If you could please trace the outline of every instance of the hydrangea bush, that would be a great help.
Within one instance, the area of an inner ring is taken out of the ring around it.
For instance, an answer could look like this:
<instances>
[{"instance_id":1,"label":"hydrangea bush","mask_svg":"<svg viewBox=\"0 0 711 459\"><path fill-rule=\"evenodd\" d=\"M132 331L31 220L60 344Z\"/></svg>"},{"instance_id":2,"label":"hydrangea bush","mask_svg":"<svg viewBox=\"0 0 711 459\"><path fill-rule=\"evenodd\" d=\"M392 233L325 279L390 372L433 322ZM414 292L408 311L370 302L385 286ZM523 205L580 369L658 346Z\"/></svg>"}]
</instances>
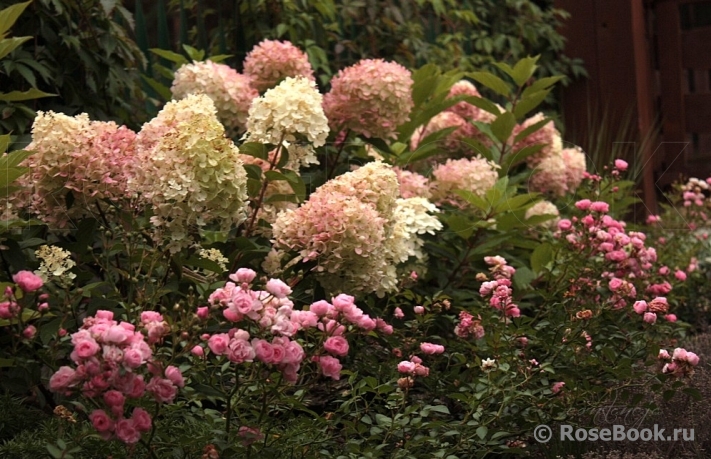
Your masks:
<instances>
[{"instance_id":1,"label":"hydrangea bush","mask_svg":"<svg viewBox=\"0 0 711 459\"><path fill-rule=\"evenodd\" d=\"M538 448L532 436L535 425L566 421L567 412L595 407L624 395L633 404L649 402L630 395L637 384L671 397L678 388L694 394L685 384L705 359L682 344L707 279L704 261L709 182L692 180L679 188L666 211L641 225L626 218L635 199L624 160L601 172L587 171L584 152L564 145L553 121L534 111L558 78L534 79L536 58L499 66L502 74L442 72L430 64L414 72L382 60L365 60L339 73L323 96L301 51L287 43L264 42L247 57L244 77L216 64L195 62L177 71L172 101L137 133L117 125L51 113L37 116L28 171L8 197L16 217L3 233L0 370L3 389L31 396L36 406L53 408L60 427L42 448L54 457L374 457L487 457L492 454L524 455ZM480 97L477 83L500 95L496 102ZM675 233L663 225L681 222L691 231Z\"/></svg>"}]
</instances>

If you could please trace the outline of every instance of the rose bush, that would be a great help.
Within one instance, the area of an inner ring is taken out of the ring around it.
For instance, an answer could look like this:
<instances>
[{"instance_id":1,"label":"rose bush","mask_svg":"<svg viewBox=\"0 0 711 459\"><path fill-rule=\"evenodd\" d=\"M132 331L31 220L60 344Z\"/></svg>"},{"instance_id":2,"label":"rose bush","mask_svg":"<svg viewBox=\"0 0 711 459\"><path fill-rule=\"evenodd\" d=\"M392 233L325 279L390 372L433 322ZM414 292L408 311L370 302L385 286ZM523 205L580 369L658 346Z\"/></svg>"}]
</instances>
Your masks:
<instances>
[{"instance_id":1,"label":"rose bush","mask_svg":"<svg viewBox=\"0 0 711 459\"><path fill-rule=\"evenodd\" d=\"M632 395L635 384L648 386L670 398L689 379L704 360L682 344L694 311L692 285L705 286L706 271L696 252L704 241L708 183L694 180L679 190L685 224L697 233L673 236L659 224L671 220L671 211L649 218L649 227L624 221L635 199L623 160L599 174L586 170L584 152L564 146L553 120L534 112L558 78L535 79L536 58L498 66L502 74L442 72L430 64L414 72L384 61L365 61L339 74L323 97L298 51L272 42L253 52L247 74L219 73L256 88L216 101L218 78L199 77L209 65L194 63L177 74L180 101L171 102L137 134L114 124L96 124L119 143L86 129L58 134L48 124L92 126L88 117L39 114L34 132L31 178L9 197L13 211L3 236L4 299L0 306L2 388L31 397L35 406L53 408L62 428L45 447L53 457L205 457L484 457L490 454L523 454L536 448L532 435L535 425L566 420L566 413L625 395L631 404L648 402ZM495 102L480 97L476 83L500 95ZM218 117L235 132L246 131L242 139L228 139ZM130 152L131 167L113 168ZM455 123L441 122L443 112L458 117ZM246 95L254 96L242 122ZM229 124L223 117L236 106ZM368 69L366 82L356 69Z\"/></svg>"}]
</instances>

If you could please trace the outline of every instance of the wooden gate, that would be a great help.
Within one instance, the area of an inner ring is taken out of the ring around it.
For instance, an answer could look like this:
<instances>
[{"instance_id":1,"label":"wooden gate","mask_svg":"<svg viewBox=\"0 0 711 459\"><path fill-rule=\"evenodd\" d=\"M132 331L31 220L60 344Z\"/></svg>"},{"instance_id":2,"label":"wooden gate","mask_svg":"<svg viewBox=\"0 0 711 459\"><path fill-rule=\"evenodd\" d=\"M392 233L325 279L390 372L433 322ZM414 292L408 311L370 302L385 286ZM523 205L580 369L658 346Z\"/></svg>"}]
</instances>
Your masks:
<instances>
[{"instance_id":1,"label":"wooden gate","mask_svg":"<svg viewBox=\"0 0 711 459\"><path fill-rule=\"evenodd\" d=\"M681 175L705 178L711 175L711 0L656 0L653 4L657 51L663 142L657 153L664 151L661 160L657 162L657 179L663 187Z\"/></svg>"}]
</instances>

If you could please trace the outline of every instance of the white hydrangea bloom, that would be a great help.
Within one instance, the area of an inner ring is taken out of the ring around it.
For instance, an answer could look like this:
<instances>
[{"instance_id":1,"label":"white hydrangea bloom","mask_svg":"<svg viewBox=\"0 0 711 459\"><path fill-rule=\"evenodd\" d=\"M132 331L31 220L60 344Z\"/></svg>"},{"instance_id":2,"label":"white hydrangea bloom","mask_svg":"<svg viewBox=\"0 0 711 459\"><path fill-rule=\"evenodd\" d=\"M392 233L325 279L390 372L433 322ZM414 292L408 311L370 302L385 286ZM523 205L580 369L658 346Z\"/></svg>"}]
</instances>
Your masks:
<instances>
[{"instance_id":1,"label":"white hydrangea bloom","mask_svg":"<svg viewBox=\"0 0 711 459\"><path fill-rule=\"evenodd\" d=\"M318 91L314 82L302 77L294 78L288 77L277 86L269 90L261 97L254 100L250 108L247 124L247 133L245 137L248 141L267 143L277 145L283 141L291 143L298 141L297 135L304 136L315 148L324 145L329 132L328 122L322 107L322 96Z\"/></svg>"},{"instance_id":2,"label":"white hydrangea bloom","mask_svg":"<svg viewBox=\"0 0 711 459\"><path fill-rule=\"evenodd\" d=\"M59 285L68 288L76 277L75 273L67 272L77 264L71 258L71 253L56 246L42 245L35 253L36 257L41 260L40 267L34 274L42 278L44 282L54 281Z\"/></svg>"}]
</instances>

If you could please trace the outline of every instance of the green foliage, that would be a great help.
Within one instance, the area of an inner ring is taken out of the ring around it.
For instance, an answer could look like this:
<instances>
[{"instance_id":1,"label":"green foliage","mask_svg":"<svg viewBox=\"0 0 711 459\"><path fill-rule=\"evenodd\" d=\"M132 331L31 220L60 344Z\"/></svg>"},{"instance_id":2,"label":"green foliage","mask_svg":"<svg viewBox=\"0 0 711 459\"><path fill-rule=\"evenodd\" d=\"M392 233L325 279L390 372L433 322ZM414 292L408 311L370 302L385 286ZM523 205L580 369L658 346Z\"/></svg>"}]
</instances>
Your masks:
<instances>
[{"instance_id":1,"label":"green foliage","mask_svg":"<svg viewBox=\"0 0 711 459\"><path fill-rule=\"evenodd\" d=\"M29 5L31 13L20 15L12 31L28 40L23 46L13 50L0 62L0 87L14 89L12 93L0 98L0 109L3 115L0 124L3 130L21 136L20 144L26 144L31 123L37 110L62 112L70 114L86 112L94 119L106 120L113 119L137 126L144 122L139 108L144 96L141 90L138 71L144 64L145 59L130 36L133 20L131 13L118 2L80 2L57 0L36 0ZM38 99L27 105L21 102L53 94L58 97ZM11 2L2 0L0 8Z\"/></svg>"}]
</instances>

